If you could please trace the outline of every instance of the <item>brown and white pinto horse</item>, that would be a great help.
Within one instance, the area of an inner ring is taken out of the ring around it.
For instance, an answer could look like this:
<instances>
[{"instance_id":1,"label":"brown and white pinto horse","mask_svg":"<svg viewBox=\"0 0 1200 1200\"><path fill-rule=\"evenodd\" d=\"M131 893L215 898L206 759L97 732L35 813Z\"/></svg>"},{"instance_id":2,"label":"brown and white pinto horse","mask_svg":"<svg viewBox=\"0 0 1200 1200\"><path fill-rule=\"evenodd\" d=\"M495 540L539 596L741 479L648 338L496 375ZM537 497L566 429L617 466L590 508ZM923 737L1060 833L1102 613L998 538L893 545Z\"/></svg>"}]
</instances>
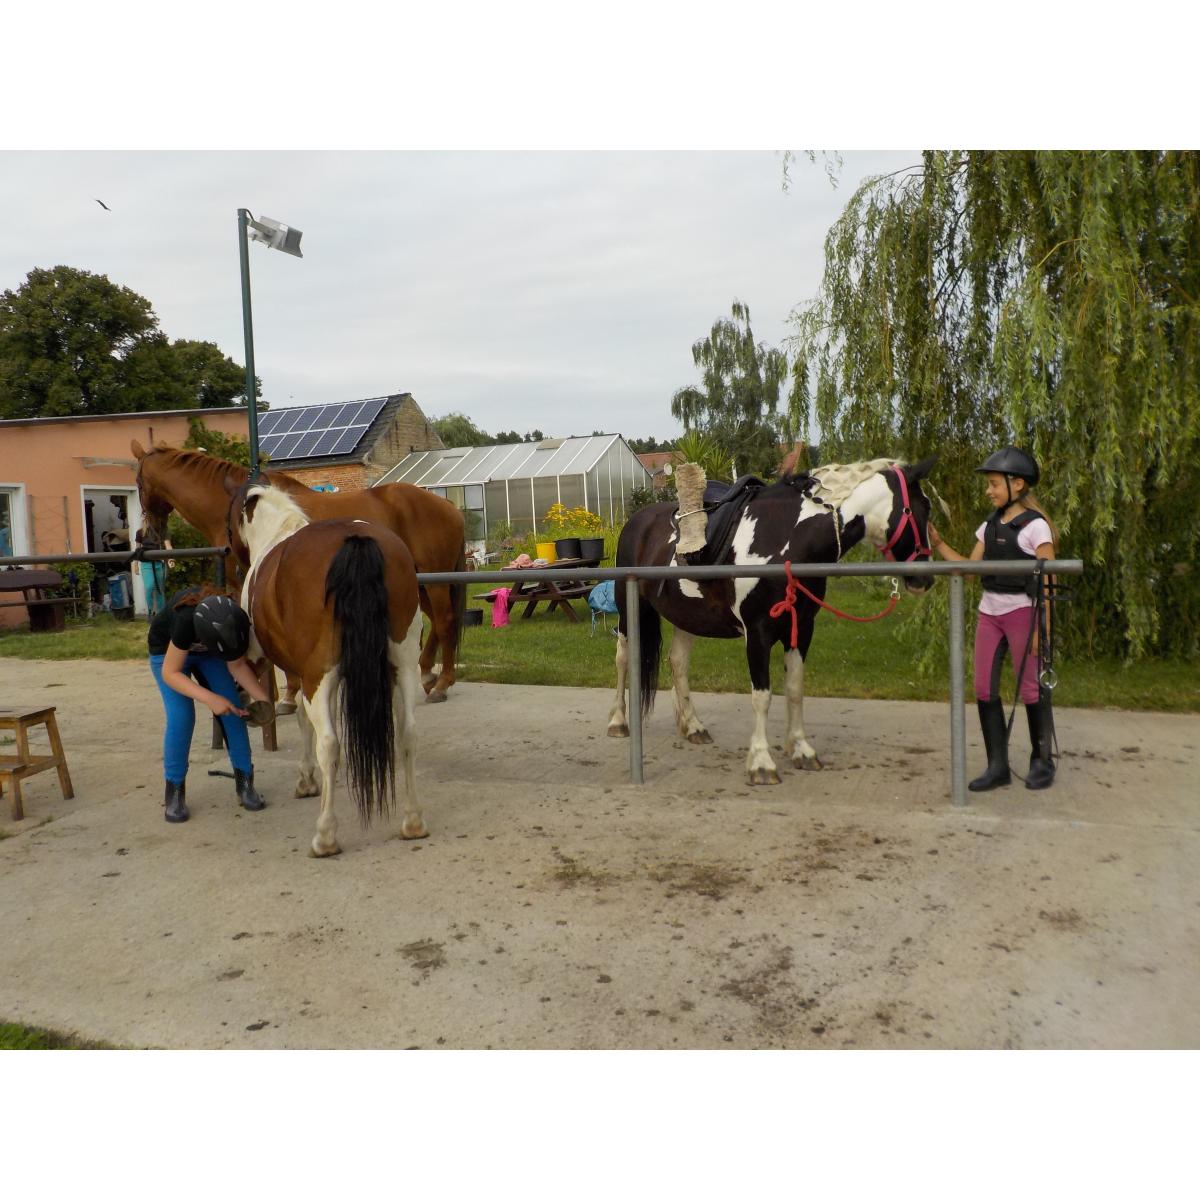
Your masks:
<instances>
[{"instance_id":1,"label":"brown and white pinto horse","mask_svg":"<svg viewBox=\"0 0 1200 1200\"><path fill-rule=\"evenodd\" d=\"M803 726L804 664L813 633L818 604L797 594L792 609L785 580L748 577L740 579L643 581L639 585L640 663L628 663L624 588L618 588L619 634L616 654L617 688L607 730L608 736L629 736L626 711L626 674L629 669L640 671L643 714L647 716L655 698L662 647L661 617L675 627L669 657L674 684L675 716L680 735L694 743L712 742L692 704L688 676L691 648L696 637L741 638L745 641L755 722L745 764L751 785L781 782L765 733L771 698L769 670L772 647L784 642L788 725L783 749L798 769L818 769L822 766ZM930 505L919 484L937 460L932 457L912 466L883 459L843 466L834 464L760 488L744 506L723 562L730 564L833 563L861 540L868 539L903 572L903 563L929 556L928 529ZM687 566L676 558L678 536L673 503L661 503L638 510L621 531L616 554L616 566ZM908 576L904 581L909 591L925 591L932 581L928 576ZM825 578L801 579L814 596L824 599Z\"/></svg>"},{"instance_id":2,"label":"brown and white pinto horse","mask_svg":"<svg viewBox=\"0 0 1200 1200\"><path fill-rule=\"evenodd\" d=\"M404 774L404 818L400 836L419 839L427 834L414 789L415 707L420 691L418 652L422 626L414 562L405 543L389 529L360 519L311 522L293 498L280 488L253 481L232 496L230 516L251 559L241 601L252 622L252 654L258 650L302 682L297 713L302 733L303 755L296 796L321 795L321 808L310 852L315 858L338 854L334 794L339 763L345 753L347 784L365 827L373 814L388 816L395 793L395 748L400 742Z\"/></svg>"},{"instance_id":3,"label":"brown and white pinto horse","mask_svg":"<svg viewBox=\"0 0 1200 1200\"><path fill-rule=\"evenodd\" d=\"M266 470L266 481L291 495L311 521L363 518L393 531L407 544L418 571L461 571L465 569L464 518L455 505L421 488L402 483L339 493L318 493L283 472ZM242 486L250 476L247 468L198 451L176 449L160 444L147 452L135 438L130 447L138 462L137 481L144 521L162 540L170 511L175 510L214 546L226 545L229 495L225 485ZM464 585L433 585L420 588L420 605L432 625L420 657L422 680L429 702L443 701L455 680L455 661L462 634L466 589ZM441 672L435 675L433 664L441 647Z\"/></svg>"}]
</instances>

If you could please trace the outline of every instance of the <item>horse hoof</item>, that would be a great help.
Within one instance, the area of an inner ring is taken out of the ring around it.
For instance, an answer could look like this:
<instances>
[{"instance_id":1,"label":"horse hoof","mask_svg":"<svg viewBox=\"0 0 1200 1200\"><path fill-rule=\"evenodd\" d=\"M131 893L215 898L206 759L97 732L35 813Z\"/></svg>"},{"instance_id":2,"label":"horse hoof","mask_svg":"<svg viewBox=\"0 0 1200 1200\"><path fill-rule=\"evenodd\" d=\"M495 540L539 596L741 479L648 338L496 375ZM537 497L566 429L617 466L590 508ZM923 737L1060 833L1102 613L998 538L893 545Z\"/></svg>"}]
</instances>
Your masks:
<instances>
[{"instance_id":1,"label":"horse hoof","mask_svg":"<svg viewBox=\"0 0 1200 1200\"><path fill-rule=\"evenodd\" d=\"M284 716L294 714L297 710L297 704L287 701L281 701L276 704L275 713L278 716Z\"/></svg>"},{"instance_id":2,"label":"horse hoof","mask_svg":"<svg viewBox=\"0 0 1200 1200\"><path fill-rule=\"evenodd\" d=\"M305 798L318 795L320 794L320 788L314 783L306 783L301 781L297 783L294 793L294 798Z\"/></svg>"},{"instance_id":3,"label":"horse hoof","mask_svg":"<svg viewBox=\"0 0 1200 1200\"><path fill-rule=\"evenodd\" d=\"M448 698L447 691L441 691L433 690L426 693L425 703L436 703L445 702Z\"/></svg>"},{"instance_id":4,"label":"horse hoof","mask_svg":"<svg viewBox=\"0 0 1200 1200\"><path fill-rule=\"evenodd\" d=\"M335 842L330 846L320 845L315 837L309 849L309 858L322 858L335 856L341 852L340 846Z\"/></svg>"},{"instance_id":5,"label":"horse hoof","mask_svg":"<svg viewBox=\"0 0 1200 1200\"><path fill-rule=\"evenodd\" d=\"M713 740L707 730L699 730L687 735L687 739L689 743L697 745L712 744Z\"/></svg>"},{"instance_id":6,"label":"horse hoof","mask_svg":"<svg viewBox=\"0 0 1200 1200\"><path fill-rule=\"evenodd\" d=\"M628 725L623 724L621 725L610 725L606 731L608 737L625 738L630 736Z\"/></svg>"},{"instance_id":7,"label":"horse hoof","mask_svg":"<svg viewBox=\"0 0 1200 1200\"><path fill-rule=\"evenodd\" d=\"M417 818L415 822L406 821L402 827L400 833L400 837L405 840L421 839L429 836L426 826L421 818Z\"/></svg>"},{"instance_id":8,"label":"horse hoof","mask_svg":"<svg viewBox=\"0 0 1200 1200\"><path fill-rule=\"evenodd\" d=\"M805 771L818 771L823 769L823 765L815 755L811 757L802 756L793 759L793 764L797 769Z\"/></svg>"},{"instance_id":9,"label":"horse hoof","mask_svg":"<svg viewBox=\"0 0 1200 1200\"><path fill-rule=\"evenodd\" d=\"M772 768L759 767L749 773L749 782L752 785L771 784L779 784L781 781L778 771Z\"/></svg>"},{"instance_id":10,"label":"horse hoof","mask_svg":"<svg viewBox=\"0 0 1200 1200\"><path fill-rule=\"evenodd\" d=\"M431 674L427 676L422 676L422 687L427 694L431 692L437 681L437 676Z\"/></svg>"}]
</instances>

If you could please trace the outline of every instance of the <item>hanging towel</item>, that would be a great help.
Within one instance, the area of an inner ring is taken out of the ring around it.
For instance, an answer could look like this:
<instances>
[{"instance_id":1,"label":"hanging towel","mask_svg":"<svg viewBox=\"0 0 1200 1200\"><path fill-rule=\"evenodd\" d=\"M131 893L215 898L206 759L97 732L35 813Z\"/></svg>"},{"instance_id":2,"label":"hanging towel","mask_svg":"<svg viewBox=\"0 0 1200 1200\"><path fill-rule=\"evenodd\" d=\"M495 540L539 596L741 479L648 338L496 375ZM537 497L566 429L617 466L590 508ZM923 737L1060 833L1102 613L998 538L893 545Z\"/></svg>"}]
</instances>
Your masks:
<instances>
[{"instance_id":1,"label":"hanging towel","mask_svg":"<svg viewBox=\"0 0 1200 1200\"><path fill-rule=\"evenodd\" d=\"M507 625L509 621L509 604L512 588L503 588L496 591L492 609L492 627L497 628Z\"/></svg>"}]
</instances>

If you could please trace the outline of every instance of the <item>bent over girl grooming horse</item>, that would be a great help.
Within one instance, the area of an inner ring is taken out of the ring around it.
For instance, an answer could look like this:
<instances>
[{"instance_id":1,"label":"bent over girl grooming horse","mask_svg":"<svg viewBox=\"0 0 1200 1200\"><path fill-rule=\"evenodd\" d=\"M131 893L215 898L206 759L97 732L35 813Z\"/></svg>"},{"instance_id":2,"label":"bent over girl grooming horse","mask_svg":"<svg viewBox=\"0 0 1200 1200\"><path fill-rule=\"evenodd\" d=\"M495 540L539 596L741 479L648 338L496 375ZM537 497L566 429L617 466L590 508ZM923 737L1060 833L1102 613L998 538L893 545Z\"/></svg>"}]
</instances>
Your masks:
<instances>
[{"instance_id":1,"label":"bent over girl grooming horse","mask_svg":"<svg viewBox=\"0 0 1200 1200\"><path fill-rule=\"evenodd\" d=\"M751 784L781 782L765 736L771 698L769 670L771 649L778 641L785 644L788 727L783 749L799 769L819 769L821 764L802 726L804 665L819 604L789 589L785 579L749 578L702 580L640 581L641 662L628 664L624 589L618 589L617 690L608 725L608 736L628 736L625 693L627 668L640 671L643 714L648 714L654 702L662 646L661 617L676 627L669 652L679 733L694 744L712 741L692 705L687 675L691 649L695 637L744 638L755 721L745 767ZM832 465L753 489L718 560L733 565L834 562L865 537L900 564L929 556L927 529L930 505L919 485L937 460L933 456L911 467L884 459L844 466ZM616 565L688 566L676 553L679 540L672 502L648 506L633 515L620 534ZM824 599L826 579L806 578L802 583L819 601ZM932 580L912 575L904 580L909 591L925 591Z\"/></svg>"},{"instance_id":2,"label":"bent over girl grooming horse","mask_svg":"<svg viewBox=\"0 0 1200 1200\"><path fill-rule=\"evenodd\" d=\"M297 713L303 740L303 757L296 796L321 794L321 809L310 853L317 858L339 853L333 802L338 768L344 747L348 785L365 827L374 814L386 817L394 800L395 745L400 742L404 774L404 815L401 837L421 838L427 834L414 789L415 707L421 689L418 661L421 620L413 560L404 542L389 530L364 520L310 522L295 501L279 488L252 482L237 490L231 501L230 518L249 551L250 568L243 591L243 605L250 616L253 638L270 660L302 681Z\"/></svg>"}]
</instances>

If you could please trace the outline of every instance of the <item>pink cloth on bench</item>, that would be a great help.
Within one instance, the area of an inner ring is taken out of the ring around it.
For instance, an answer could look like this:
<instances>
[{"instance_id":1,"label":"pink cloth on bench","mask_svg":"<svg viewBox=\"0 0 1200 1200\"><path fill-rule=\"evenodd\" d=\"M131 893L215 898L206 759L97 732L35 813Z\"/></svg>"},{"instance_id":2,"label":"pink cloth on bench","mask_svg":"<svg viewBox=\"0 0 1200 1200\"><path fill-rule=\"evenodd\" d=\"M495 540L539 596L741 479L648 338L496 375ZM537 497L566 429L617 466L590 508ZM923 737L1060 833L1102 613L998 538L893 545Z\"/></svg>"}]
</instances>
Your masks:
<instances>
[{"instance_id":1,"label":"pink cloth on bench","mask_svg":"<svg viewBox=\"0 0 1200 1200\"><path fill-rule=\"evenodd\" d=\"M509 621L509 604L512 588L500 588L495 591L492 609L492 627L497 628L507 625Z\"/></svg>"}]
</instances>

